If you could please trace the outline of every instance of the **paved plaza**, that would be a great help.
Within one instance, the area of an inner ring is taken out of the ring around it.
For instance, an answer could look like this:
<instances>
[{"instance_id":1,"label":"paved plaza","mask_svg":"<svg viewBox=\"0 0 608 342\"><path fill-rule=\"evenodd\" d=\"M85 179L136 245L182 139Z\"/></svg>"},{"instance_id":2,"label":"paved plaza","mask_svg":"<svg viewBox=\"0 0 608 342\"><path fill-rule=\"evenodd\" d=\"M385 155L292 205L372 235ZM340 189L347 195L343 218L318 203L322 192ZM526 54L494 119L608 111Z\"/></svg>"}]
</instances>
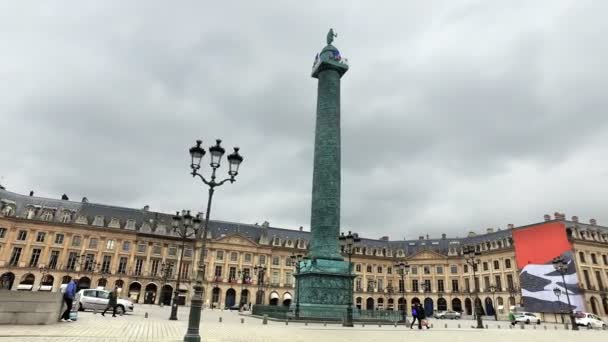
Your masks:
<instances>
[{"instance_id":1,"label":"paved plaza","mask_svg":"<svg viewBox=\"0 0 608 342\"><path fill-rule=\"evenodd\" d=\"M301 341L345 341L405 341L414 337L418 341L484 341L489 340L493 342L508 341L577 341L583 339L587 342L594 341L605 341L608 337L608 331L591 331L584 329L580 331L565 331L562 325L544 324L537 326L526 326L524 330L518 328L510 329L507 322L488 322L488 330L477 330L470 327L475 323L469 320L453 321L431 320L434 326L431 330L411 330L402 326L384 325L380 327L376 324L363 327L359 324L353 328L344 328L338 325L311 324L291 323L286 326L284 322L270 321L265 326L260 319L241 315L237 312L204 310L202 328L204 341L236 341L251 342L283 341L288 340L296 342ZM103 316L89 312L79 312L79 321L71 323L60 323L48 326L0 326L0 341L135 341L139 342L180 341L185 333L187 324L188 308L180 308L179 321L168 321L170 308L150 305L137 305L135 313L115 318L110 315ZM149 318L144 318L147 311Z\"/></svg>"}]
</instances>

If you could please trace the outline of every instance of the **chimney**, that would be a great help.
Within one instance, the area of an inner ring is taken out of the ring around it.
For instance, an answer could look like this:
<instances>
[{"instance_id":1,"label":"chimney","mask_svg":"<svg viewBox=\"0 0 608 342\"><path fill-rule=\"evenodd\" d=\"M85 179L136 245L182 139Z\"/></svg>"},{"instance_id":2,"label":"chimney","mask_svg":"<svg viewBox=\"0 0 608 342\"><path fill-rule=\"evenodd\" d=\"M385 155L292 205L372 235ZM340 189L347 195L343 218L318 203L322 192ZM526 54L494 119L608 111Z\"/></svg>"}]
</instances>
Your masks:
<instances>
[{"instance_id":1,"label":"chimney","mask_svg":"<svg viewBox=\"0 0 608 342\"><path fill-rule=\"evenodd\" d=\"M61 200L69 200L68 196L65 194L63 194L61 198Z\"/></svg>"},{"instance_id":2,"label":"chimney","mask_svg":"<svg viewBox=\"0 0 608 342\"><path fill-rule=\"evenodd\" d=\"M486 229L487 233L493 233L494 231L494 229L492 228L488 228Z\"/></svg>"},{"instance_id":3,"label":"chimney","mask_svg":"<svg viewBox=\"0 0 608 342\"><path fill-rule=\"evenodd\" d=\"M447 234L443 233L442 232L441 237L444 241L446 239L446 235Z\"/></svg>"},{"instance_id":4,"label":"chimney","mask_svg":"<svg viewBox=\"0 0 608 342\"><path fill-rule=\"evenodd\" d=\"M574 222L578 223L579 221L578 216L572 216L571 220Z\"/></svg>"},{"instance_id":5,"label":"chimney","mask_svg":"<svg viewBox=\"0 0 608 342\"><path fill-rule=\"evenodd\" d=\"M419 236L419 240L424 240L424 236Z\"/></svg>"},{"instance_id":6,"label":"chimney","mask_svg":"<svg viewBox=\"0 0 608 342\"><path fill-rule=\"evenodd\" d=\"M389 241L389 237L387 236L383 236L379 239L382 241Z\"/></svg>"},{"instance_id":7,"label":"chimney","mask_svg":"<svg viewBox=\"0 0 608 342\"><path fill-rule=\"evenodd\" d=\"M511 223L507 225L508 229L513 229L514 228L514 224Z\"/></svg>"},{"instance_id":8,"label":"chimney","mask_svg":"<svg viewBox=\"0 0 608 342\"><path fill-rule=\"evenodd\" d=\"M262 224L263 229L264 228L268 228L269 227L269 223L268 221L264 221Z\"/></svg>"},{"instance_id":9,"label":"chimney","mask_svg":"<svg viewBox=\"0 0 608 342\"><path fill-rule=\"evenodd\" d=\"M546 214L544 216L544 221L546 222L551 220L551 219L550 215Z\"/></svg>"},{"instance_id":10,"label":"chimney","mask_svg":"<svg viewBox=\"0 0 608 342\"><path fill-rule=\"evenodd\" d=\"M88 203L89 202L87 198L88 197L83 197L81 201L83 203Z\"/></svg>"},{"instance_id":11,"label":"chimney","mask_svg":"<svg viewBox=\"0 0 608 342\"><path fill-rule=\"evenodd\" d=\"M299 229L300 232L303 231L303 226L300 226Z\"/></svg>"},{"instance_id":12,"label":"chimney","mask_svg":"<svg viewBox=\"0 0 608 342\"><path fill-rule=\"evenodd\" d=\"M468 234L468 237L472 237L476 236L476 233L474 231L470 231Z\"/></svg>"},{"instance_id":13,"label":"chimney","mask_svg":"<svg viewBox=\"0 0 608 342\"><path fill-rule=\"evenodd\" d=\"M143 211L147 211L145 212L149 211L149 207L150 209L149 205L145 205L143 208Z\"/></svg>"},{"instance_id":14,"label":"chimney","mask_svg":"<svg viewBox=\"0 0 608 342\"><path fill-rule=\"evenodd\" d=\"M30 197L34 196L34 192L32 189L29 194Z\"/></svg>"},{"instance_id":15,"label":"chimney","mask_svg":"<svg viewBox=\"0 0 608 342\"><path fill-rule=\"evenodd\" d=\"M594 227L597 223L596 219L592 218L591 220L590 218L590 225L594 225Z\"/></svg>"}]
</instances>

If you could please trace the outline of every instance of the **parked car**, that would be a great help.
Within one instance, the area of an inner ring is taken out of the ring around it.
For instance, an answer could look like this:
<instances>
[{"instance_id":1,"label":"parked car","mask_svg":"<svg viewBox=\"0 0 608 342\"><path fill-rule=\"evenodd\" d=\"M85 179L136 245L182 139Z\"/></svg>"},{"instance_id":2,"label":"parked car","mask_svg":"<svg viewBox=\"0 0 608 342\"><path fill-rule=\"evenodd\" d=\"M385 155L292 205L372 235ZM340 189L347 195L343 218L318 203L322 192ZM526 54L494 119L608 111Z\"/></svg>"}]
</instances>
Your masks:
<instances>
[{"instance_id":1,"label":"parked car","mask_svg":"<svg viewBox=\"0 0 608 342\"><path fill-rule=\"evenodd\" d=\"M523 322L527 324L533 323L540 324L541 322L540 318L535 315L535 314L527 312L521 312L517 313L514 313L515 322Z\"/></svg>"},{"instance_id":2,"label":"parked car","mask_svg":"<svg viewBox=\"0 0 608 342\"><path fill-rule=\"evenodd\" d=\"M437 311L434 315L435 318L440 319L460 319L461 315L460 313L455 311L448 310L446 311Z\"/></svg>"},{"instance_id":3,"label":"parked car","mask_svg":"<svg viewBox=\"0 0 608 342\"><path fill-rule=\"evenodd\" d=\"M109 291L97 289L85 289L80 291L76 295L75 302L77 302L80 311L89 310L103 310L106 308L109 301ZM130 300L126 299L118 298L116 312L118 314L122 314L126 312L133 312L134 308L134 304Z\"/></svg>"},{"instance_id":4,"label":"parked car","mask_svg":"<svg viewBox=\"0 0 608 342\"><path fill-rule=\"evenodd\" d=\"M577 325L581 326L585 326L589 328L598 328L607 329L608 325L600 319L601 318L593 314L584 312L575 312L575 321Z\"/></svg>"}]
</instances>

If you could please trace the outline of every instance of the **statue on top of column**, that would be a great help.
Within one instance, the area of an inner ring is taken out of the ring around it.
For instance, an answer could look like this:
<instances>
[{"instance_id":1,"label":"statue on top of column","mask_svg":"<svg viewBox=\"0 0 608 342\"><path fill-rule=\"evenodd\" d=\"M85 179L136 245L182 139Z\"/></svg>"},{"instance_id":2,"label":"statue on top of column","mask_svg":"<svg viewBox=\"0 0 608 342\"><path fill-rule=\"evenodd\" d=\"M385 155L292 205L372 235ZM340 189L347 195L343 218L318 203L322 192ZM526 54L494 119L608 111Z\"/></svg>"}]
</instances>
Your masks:
<instances>
[{"instance_id":1,"label":"statue on top of column","mask_svg":"<svg viewBox=\"0 0 608 342\"><path fill-rule=\"evenodd\" d=\"M337 33L334 33L334 32L333 28L330 28L329 32L327 34L327 42L328 46L329 44L330 46L334 39L334 37L337 37Z\"/></svg>"}]
</instances>

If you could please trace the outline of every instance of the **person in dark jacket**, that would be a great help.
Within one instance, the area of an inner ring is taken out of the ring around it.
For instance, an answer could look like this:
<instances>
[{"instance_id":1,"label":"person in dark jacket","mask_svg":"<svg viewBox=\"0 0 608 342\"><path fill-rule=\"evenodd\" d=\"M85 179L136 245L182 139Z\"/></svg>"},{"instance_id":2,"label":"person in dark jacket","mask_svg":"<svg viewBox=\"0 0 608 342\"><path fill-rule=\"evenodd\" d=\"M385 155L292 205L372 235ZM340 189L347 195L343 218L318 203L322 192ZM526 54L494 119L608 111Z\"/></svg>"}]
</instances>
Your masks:
<instances>
[{"instance_id":1,"label":"person in dark jacket","mask_svg":"<svg viewBox=\"0 0 608 342\"><path fill-rule=\"evenodd\" d=\"M425 309L423 307L419 306L418 309L418 315L419 325L419 330L423 324L428 330L430 328L427 320L426 317Z\"/></svg>"},{"instance_id":2,"label":"person in dark jacket","mask_svg":"<svg viewBox=\"0 0 608 342\"><path fill-rule=\"evenodd\" d=\"M112 308L112 317L116 317L117 298L118 294L118 287L116 286L113 291L112 290L109 294L109 301L106 307L102 313L102 316L105 316L105 312L111 308Z\"/></svg>"},{"instance_id":3,"label":"person in dark jacket","mask_svg":"<svg viewBox=\"0 0 608 342\"><path fill-rule=\"evenodd\" d=\"M411 321L410 329L413 329L413 326L416 320L418 320L418 328L420 329L422 328L421 324L420 315L421 308L417 305L419 304L414 304L412 307L412 312L411 310L412 316L412 323Z\"/></svg>"},{"instance_id":4,"label":"person in dark jacket","mask_svg":"<svg viewBox=\"0 0 608 342\"><path fill-rule=\"evenodd\" d=\"M72 309L73 302L77 289L77 285L76 281L72 279L68 284L65 290L63 297L65 303L67 307L65 311L63 313L61 317L61 321L66 322L72 322L74 321L70 319L70 313Z\"/></svg>"}]
</instances>

